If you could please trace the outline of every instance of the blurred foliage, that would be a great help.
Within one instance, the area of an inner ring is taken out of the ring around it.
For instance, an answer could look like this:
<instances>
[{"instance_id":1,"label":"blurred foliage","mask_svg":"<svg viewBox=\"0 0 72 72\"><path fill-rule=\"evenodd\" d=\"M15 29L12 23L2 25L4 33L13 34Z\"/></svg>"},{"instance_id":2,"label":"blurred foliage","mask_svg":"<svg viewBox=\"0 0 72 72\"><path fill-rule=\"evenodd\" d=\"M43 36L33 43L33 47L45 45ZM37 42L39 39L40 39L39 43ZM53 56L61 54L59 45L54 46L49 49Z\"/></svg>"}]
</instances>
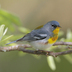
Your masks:
<instances>
[{"instance_id":1,"label":"blurred foliage","mask_svg":"<svg viewBox=\"0 0 72 72\"><path fill-rule=\"evenodd\" d=\"M11 35L3 39L3 37L6 33L8 29L7 27L4 31L4 29L5 25L1 25L0 28L0 46L4 46L6 43L6 41L10 39L13 35Z\"/></svg>"},{"instance_id":2,"label":"blurred foliage","mask_svg":"<svg viewBox=\"0 0 72 72\"><path fill-rule=\"evenodd\" d=\"M21 23L20 19L16 16L4 10L0 9L0 46L5 46L6 43L11 42L8 40L15 40L21 37L25 34L30 32L32 30L26 29L28 28L21 27ZM59 62L61 61L60 57L54 58L55 57L50 56L48 58L47 56L47 60L49 67L53 70L57 69L56 68L55 62L56 61ZM62 38L58 40L60 41L64 41L66 42L70 41L71 43L72 39L72 34L71 30L68 30L67 33L66 38ZM10 36L6 34L9 30L11 32L15 31L15 28L14 23L16 25L20 33L21 32L24 34L22 35L23 34L15 35L10 35ZM72 62L72 58L71 54L67 55L64 55L65 60L66 58L71 64ZM58 48L58 50L53 49L57 47L56 46L54 46L50 49L53 51L53 50L56 51L64 51L64 49L60 49ZM31 55L37 59L40 59L42 57L37 55ZM19 56L23 56L27 54L26 53L20 52L19 51ZM59 38L63 36L64 33L61 31L59 33ZM58 46L58 47L62 47L62 48L66 46ZM14 45L15 43L14 44L10 44L10 45ZM65 50L67 50L66 48ZM55 61L54 60L55 58Z\"/></svg>"},{"instance_id":3,"label":"blurred foliage","mask_svg":"<svg viewBox=\"0 0 72 72\"><path fill-rule=\"evenodd\" d=\"M22 25L21 24L21 22L19 18L19 17L16 16L4 10L0 9L0 25L3 24L10 29L8 30L10 31L14 31L15 29L14 24L16 24L18 26Z\"/></svg>"}]
</instances>

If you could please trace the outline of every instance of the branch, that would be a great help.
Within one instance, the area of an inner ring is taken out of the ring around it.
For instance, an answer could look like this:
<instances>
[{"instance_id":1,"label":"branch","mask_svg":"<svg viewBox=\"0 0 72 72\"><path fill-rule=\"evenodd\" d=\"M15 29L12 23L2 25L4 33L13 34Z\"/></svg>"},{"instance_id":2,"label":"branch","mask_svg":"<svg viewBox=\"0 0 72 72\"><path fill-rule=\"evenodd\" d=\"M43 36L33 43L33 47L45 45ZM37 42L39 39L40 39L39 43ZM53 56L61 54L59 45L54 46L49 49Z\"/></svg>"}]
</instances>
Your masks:
<instances>
[{"instance_id":1,"label":"branch","mask_svg":"<svg viewBox=\"0 0 72 72\"><path fill-rule=\"evenodd\" d=\"M55 42L53 46L60 45L65 45L72 46L72 42L56 42L56 44Z\"/></svg>"},{"instance_id":2,"label":"branch","mask_svg":"<svg viewBox=\"0 0 72 72\"><path fill-rule=\"evenodd\" d=\"M0 52L4 52L13 51L17 51L15 50L20 51L22 51L28 53L40 55L45 55L52 56L56 57L56 56L68 54L72 53L72 50L65 51L61 52L56 52L46 51L40 50L36 51L25 49L27 48L31 48L31 46L27 44L27 45L22 44L20 45L12 46L4 47L0 47ZM67 45L70 46L68 45L72 46L72 42L56 42L54 45L54 46L59 45ZM69 48L69 47L68 46L68 48Z\"/></svg>"}]
</instances>

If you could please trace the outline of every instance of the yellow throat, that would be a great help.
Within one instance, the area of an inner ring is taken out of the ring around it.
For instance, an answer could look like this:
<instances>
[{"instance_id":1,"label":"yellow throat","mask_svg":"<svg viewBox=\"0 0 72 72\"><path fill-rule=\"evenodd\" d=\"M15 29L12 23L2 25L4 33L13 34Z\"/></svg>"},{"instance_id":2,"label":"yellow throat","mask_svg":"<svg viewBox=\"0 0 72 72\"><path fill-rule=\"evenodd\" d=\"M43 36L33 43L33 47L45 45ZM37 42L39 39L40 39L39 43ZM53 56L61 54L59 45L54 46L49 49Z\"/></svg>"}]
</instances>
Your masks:
<instances>
[{"instance_id":1,"label":"yellow throat","mask_svg":"<svg viewBox=\"0 0 72 72\"><path fill-rule=\"evenodd\" d=\"M52 44L55 43L58 38L58 34L60 29L60 27L58 27L52 32L54 33L54 37L52 37L48 39L48 43Z\"/></svg>"}]
</instances>

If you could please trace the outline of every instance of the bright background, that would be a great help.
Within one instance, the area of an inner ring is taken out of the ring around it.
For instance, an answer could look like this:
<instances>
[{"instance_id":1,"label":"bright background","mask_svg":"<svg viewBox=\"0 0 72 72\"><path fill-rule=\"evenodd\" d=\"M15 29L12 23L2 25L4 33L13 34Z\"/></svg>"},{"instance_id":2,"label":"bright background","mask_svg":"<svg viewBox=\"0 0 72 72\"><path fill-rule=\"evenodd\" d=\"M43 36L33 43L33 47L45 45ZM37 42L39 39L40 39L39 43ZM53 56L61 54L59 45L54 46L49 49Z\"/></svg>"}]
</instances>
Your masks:
<instances>
[{"instance_id":1,"label":"bright background","mask_svg":"<svg viewBox=\"0 0 72 72\"><path fill-rule=\"evenodd\" d=\"M27 28L31 30L35 28L40 25L47 23L48 21L55 20L59 22L62 28L61 30L65 32L63 33L66 34L67 30L68 29L72 29L72 1L70 0L0 0L0 8L5 10L19 17L22 23L22 26ZM13 52L0 53L0 72L53 72L49 67L47 63L47 61L46 56L41 56L41 58L39 59L37 59L30 54L28 54L24 56L20 56L19 53L20 52L15 51ZM71 72L72 70L72 64L67 61L63 56L58 56L61 58L61 62L57 63L55 60L56 66L57 67L55 71L56 72ZM15 32L12 32L13 35L19 33L16 29ZM66 37L65 34L64 37Z\"/></svg>"},{"instance_id":2,"label":"bright background","mask_svg":"<svg viewBox=\"0 0 72 72\"><path fill-rule=\"evenodd\" d=\"M62 30L66 31L67 28L71 28L72 18L72 1L70 0L0 0L1 8L2 8L10 12L15 14L20 17L21 20L24 26L28 28L33 29L39 25L45 24L46 23L51 20L55 20L59 22L62 27Z\"/></svg>"}]
</instances>

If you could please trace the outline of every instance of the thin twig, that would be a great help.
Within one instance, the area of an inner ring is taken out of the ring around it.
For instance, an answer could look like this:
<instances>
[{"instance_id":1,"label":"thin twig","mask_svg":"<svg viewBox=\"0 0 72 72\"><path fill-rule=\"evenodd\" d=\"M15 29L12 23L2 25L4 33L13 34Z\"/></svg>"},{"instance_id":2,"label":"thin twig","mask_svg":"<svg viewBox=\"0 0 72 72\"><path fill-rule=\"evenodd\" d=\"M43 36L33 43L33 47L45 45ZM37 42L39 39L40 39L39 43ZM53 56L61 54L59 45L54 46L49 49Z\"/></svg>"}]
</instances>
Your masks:
<instances>
[{"instance_id":1,"label":"thin twig","mask_svg":"<svg viewBox=\"0 0 72 72\"><path fill-rule=\"evenodd\" d=\"M60 45L67 45L72 46L72 42L56 42L56 44L55 42L53 46Z\"/></svg>"}]
</instances>

